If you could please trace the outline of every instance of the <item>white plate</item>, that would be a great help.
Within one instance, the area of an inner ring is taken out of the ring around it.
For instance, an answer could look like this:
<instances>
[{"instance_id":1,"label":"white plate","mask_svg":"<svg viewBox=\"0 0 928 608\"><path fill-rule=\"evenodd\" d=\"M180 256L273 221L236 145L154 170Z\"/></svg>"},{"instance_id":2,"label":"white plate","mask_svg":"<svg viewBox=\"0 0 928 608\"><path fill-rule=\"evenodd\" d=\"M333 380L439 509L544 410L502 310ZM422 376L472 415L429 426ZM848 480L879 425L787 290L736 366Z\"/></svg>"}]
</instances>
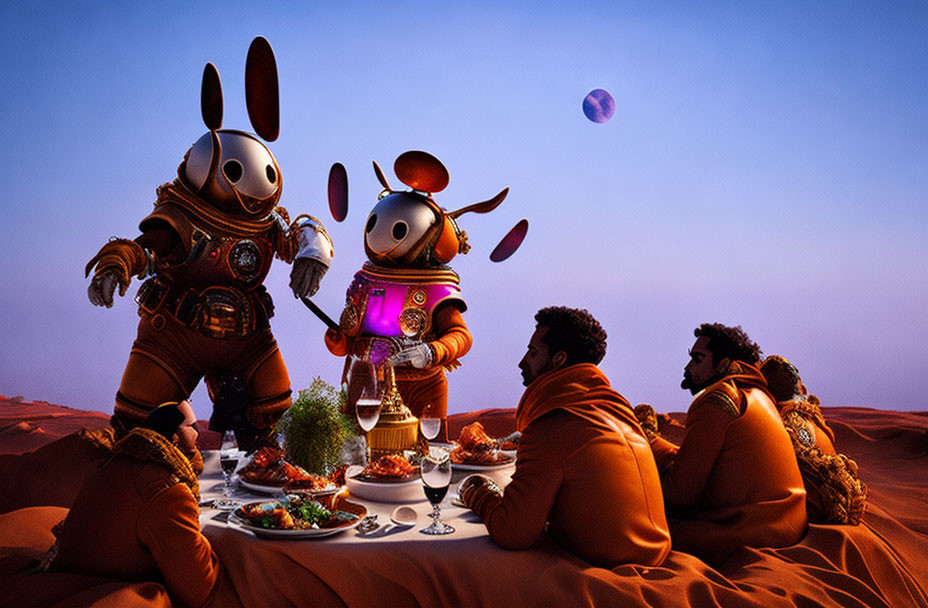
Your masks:
<instances>
[{"instance_id":1,"label":"white plate","mask_svg":"<svg viewBox=\"0 0 928 608\"><path fill-rule=\"evenodd\" d=\"M260 538L273 539L293 539L316 538L325 537L355 528L359 525L363 517L359 517L355 520L345 525L333 528L307 529L302 529L286 530L262 528L249 525L237 519L230 519L229 523L238 527L243 530L251 532Z\"/></svg>"},{"instance_id":2,"label":"white plate","mask_svg":"<svg viewBox=\"0 0 928 608\"><path fill-rule=\"evenodd\" d=\"M420 477L415 477L405 481L396 481L380 482L356 479L355 477L363 468L355 466L349 468L346 472L346 485L350 495L359 498L379 502L400 503L421 502L426 500Z\"/></svg>"},{"instance_id":3,"label":"white plate","mask_svg":"<svg viewBox=\"0 0 928 608\"><path fill-rule=\"evenodd\" d=\"M273 495L284 494L283 486L270 486L252 483L239 479L242 486L254 492ZM333 484L325 489L313 491L296 489L294 493L304 494L313 497L327 496L335 493L342 488Z\"/></svg>"},{"instance_id":4,"label":"white plate","mask_svg":"<svg viewBox=\"0 0 928 608\"><path fill-rule=\"evenodd\" d=\"M456 443L444 443L430 442L430 447L434 447L450 451L457 447L459 445ZM517 453L517 449L511 450L504 450L500 449L499 452L507 456L514 458L516 458Z\"/></svg>"},{"instance_id":5,"label":"white plate","mask_svg":"<svg viewBox=\"0 0 928 608\"><path fill-rule=\"evenodd\" d=\"M367 509L361 505L363 510L354 521L332 528L306 529L276 529L264 528L250 525L243 520L234 515L229 518L229 523L243 530L251 532L260 538L271 539L292 539L319 538L333 535L348 530L353 529L358 526L367 514Z\"/></svg>"},{"instance_id":6,"label":"white plate","mask_svg":"<svg viewBox=\"0 0 928 608\"><path fill-rule=\"evenodd\" d=\"M245 488L254 492L273 495L282 493L282 486L271 486L256 484L239 479L241 485Z\"/></svg>"},{"instance_id":7,"label":"white plate","mask_svg":"<svg viewBox=\"0 0 928 608\"><path fill-rule=\"evenodd\" d=\"M472 471L476 472L485 471L491 471L500 470L508 468L515 468L516 461L512 459L511 461L495 464L488 465L470 464L460 464L452 462L452 469L460 471Z\"/></svg>"},{"instance_id":8,"label":"white plate","mask_svg":"<svg viewBox=\"0 0 928 608\"><path fill-rule=\"evenodd\" d=\"M516 458L516 451L512 450L500 450L500 453L512 459L508 461L500 463L487 465L477 464L459 464L452 461L452 469L462 471L491 471L504 469L515 466ZM457 447L457 444L431 443L429 446L450 451Z\"/></svg>"}]
</instances>

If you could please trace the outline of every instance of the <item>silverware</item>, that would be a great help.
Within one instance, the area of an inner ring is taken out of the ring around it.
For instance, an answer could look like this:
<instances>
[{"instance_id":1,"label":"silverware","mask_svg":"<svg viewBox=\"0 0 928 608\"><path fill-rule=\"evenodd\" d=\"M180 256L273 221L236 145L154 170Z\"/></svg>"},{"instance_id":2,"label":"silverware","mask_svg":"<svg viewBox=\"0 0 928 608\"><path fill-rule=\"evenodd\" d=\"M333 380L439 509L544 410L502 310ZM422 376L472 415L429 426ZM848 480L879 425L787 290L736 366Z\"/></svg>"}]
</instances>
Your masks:
<instances>
[{"instance_id":1,"label":"silverware","mask_svg":"<svg viewBox=\"0 0 928 608\"><path fill-rule=\"evenodd\" d=\"M496 439L494 443L494 449L499 450L502 444L508 442L512 442L517 443L521 438L521 432L516 431L504 437Z\"/></svg>"},{"instance_id":2,"label":"silverware","mask_svg":"<svg viewBox=\"0 0 928 608\"><path fill-rule=\"evenodd\" d=\"M379 525L362 535L366 537L369 536L378 538L386 536L394 530L398 528L407 528L414 525L418 517L417 513L412 507L406 506L398 506L391 514L390 521L382 526Z\"/></svg>"},{"instance_id":3,"label":"silverware","mask_svg":"<svg viewBox=\"0 0 928 608\"><path fill-rule=\"evenodd\" d=\"M376 513L363 518L357 528L361 536L366 536L381 527L377 521L378 516Z\"/></svg>"}]
</instances>

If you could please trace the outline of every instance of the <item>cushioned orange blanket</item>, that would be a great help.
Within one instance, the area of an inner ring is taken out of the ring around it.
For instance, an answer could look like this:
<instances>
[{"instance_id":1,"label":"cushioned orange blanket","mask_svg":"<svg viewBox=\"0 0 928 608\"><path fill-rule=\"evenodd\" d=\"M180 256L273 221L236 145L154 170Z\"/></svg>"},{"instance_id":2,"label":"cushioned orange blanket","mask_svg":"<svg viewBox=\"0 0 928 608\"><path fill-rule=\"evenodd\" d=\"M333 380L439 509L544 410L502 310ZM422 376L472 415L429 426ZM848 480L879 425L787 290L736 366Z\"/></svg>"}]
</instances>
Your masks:
<instances>
[{"instance_id":1,"label":"cushioned orange blanket","mask_svg":"<svg viewBox=\"0 0 928 608\"><path fill-rule=\"evenodd\" d=\"M674 550L660 567L624 566L610 570L592 567L544 539L527 551L502 551L486 537L462 539L453 552L439 543L425 543L425 551L410 552L402 543L314 544L319 560L293 565L286 542L240 542L231 529L209 536L212 544L228 570L244 605L314 604L385 605L477 605L780 606L928 606L928 414L880 411L862 408L822 408L841 450L857 461L872 493L863 526L811 526L805 538L795 546L772 550L741 549L715 570L692 556ZM58 506L13 511L0 515L0 589L4 589L3 601L15 605L107 606L167 604L159 584L74 579L62 574L23 574L23 570L53 542L49 529L64 511ZM20 452L26 436L35 436L41 426L46 441L62 436L47 430L59 419L48 414L75 411L44 404L23 404L0 400L0 453ZM480 419L491 435L502 435L514 429L513 410L493 410L452 416L448 426L453 439L465 424ZM285 586L262 585L262 572L299 567L305 574ZM30 486L4 487L0 492L29 495ZM374 565L369 558L371 552L383 553ZM672 438L673 426L661 429ZM352 567L363 559L365 568Z\"/></svg>"}]
</instances>

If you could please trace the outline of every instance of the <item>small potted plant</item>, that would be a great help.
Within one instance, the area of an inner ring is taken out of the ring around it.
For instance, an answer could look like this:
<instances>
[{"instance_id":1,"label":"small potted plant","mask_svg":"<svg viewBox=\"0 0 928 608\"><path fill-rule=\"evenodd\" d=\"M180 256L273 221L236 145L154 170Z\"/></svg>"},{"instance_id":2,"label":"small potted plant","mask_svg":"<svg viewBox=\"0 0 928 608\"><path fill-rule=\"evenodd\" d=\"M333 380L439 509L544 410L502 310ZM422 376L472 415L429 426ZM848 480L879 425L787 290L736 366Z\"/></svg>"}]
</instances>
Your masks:
<instances>
[{"instance_id":1,"label":"small potted plant","mask_svg":"<svg viewBox=\"0 0 928 608\"><path fill-rule=\"evenodd\" d=\"M339 390L317 377L307 389L300 391L298 397L281 418L275 429L287 455L288 460L315 474L326 475L341 464L344 443L356 435L354 425L341 411L345 406L346 393L344 389Z\"/></svg>"}]
</instances>

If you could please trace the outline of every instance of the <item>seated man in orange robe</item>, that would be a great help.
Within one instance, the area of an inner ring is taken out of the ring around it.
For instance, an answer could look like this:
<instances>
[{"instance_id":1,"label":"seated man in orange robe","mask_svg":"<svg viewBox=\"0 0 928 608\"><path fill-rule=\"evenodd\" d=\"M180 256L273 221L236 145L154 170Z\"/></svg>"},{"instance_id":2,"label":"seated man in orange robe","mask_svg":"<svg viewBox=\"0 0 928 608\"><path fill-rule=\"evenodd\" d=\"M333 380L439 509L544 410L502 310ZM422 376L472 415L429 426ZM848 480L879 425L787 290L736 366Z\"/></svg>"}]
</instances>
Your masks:
<instances>
[{"instance_id":1,"label":"seated man in orange robe","mask_svg":"<svg viewBox=\"0 0 928 608\"><path fill-rule=\"evenodd\" d=\"M197 477L203 464L196 446L196 416L187 401L159 406L141 424L113 446L113 457L84 484L58 534L57 555L51 565L51 570L134 581L151 580L162 582L175 603L186 606L203 606L218 586L222 567L199 526L199 487Z\"/></svg>"},{"instance_id":2,"label":"seated man in orange robe","mask_svg":"<svg viewBox=\"0 0 928 608\"><path fill-rule=\"evenodd\" d=\"M836 451L834 434L826 423L817 396L808 394L802 382L797 367L779 355L772 355L766 358L760 369L765 378L795 450L807 493L807 512L811 523L858 525L865 511L868 491L866 484L861 480L857 463Z\"/></svg>"},{"instance_id":3,"label":"seated man in orange robe","mask_svg":"<svg viewBox=\"0 0 928 608\"><path fill-rule=\"evenodd\" d=\"M611 385L597 365L606 353L606 332L587 311L552 306L536 313L537 326L519 366L527 388L516 411L516 428L522 432L515 472L504 493L486 477L473 476L462 485L462 501L484 520L491 538L501 547L517 549L530 547L546 529L564 549L596 565L610 567L628 563L659 565L672 549L657 469L646 438L626 400Z\"/></svg>"},{"instance_id":4,"label":"seated man in orange robe","mask_svg":"<svg viewBox=\"0 0 928 608\"><path fill-rule=\"evenodd\" d=\"M679 447L657 435L653 409L640 405L636 412L650 438L662 479L664 499L671 517L670 524L675 549L694 554L716 565L740 547L781 547L801 541L807 526L804 487L792 445L766 388L766 382L754 365L758 365L760 349L739 327L730 328L720 324L704 324L695 330L696 341L691 350L681 386L696 395L687 413L685 437Z\"/></svg>"}]
</instances>

